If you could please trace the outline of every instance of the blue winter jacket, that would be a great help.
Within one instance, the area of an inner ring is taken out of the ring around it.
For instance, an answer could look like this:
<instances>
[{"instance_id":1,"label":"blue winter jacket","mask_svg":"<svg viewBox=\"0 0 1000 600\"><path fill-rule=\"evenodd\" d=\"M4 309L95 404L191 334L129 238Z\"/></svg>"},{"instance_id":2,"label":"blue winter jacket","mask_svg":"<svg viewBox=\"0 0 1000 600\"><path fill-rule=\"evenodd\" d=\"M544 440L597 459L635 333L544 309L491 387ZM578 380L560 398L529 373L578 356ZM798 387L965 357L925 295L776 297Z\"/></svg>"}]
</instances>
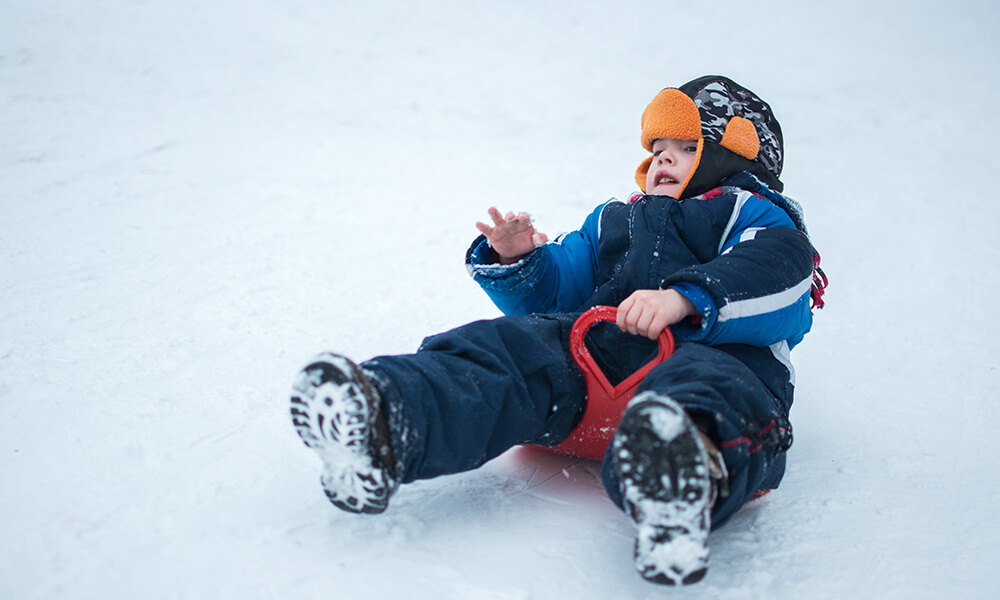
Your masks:
<instances>
[{"instance_id":1,"label":"blue winter jacket","mask_svg":"<svg viewBox=\"0 0 1000 600\"><path fill-rule=\"evenodd\" d=\"M674 288L696 305L701 316L670 326L677 339L714 345L740 344L762 348L768 347L785 366L788 351L810 330L812 319L810 307L814 252L793 201L769 189L746 171L726 179L721 186L696 197L680 200L664 196L642 196L627 204L614 199L594 209L579 230L559 237L511 265L495 265L493 252L482 235L474 242L465 259L470 272L500 310L507 315L581 312L595 305L616 305L638 289Z\"/></svg>"}]
</instances>

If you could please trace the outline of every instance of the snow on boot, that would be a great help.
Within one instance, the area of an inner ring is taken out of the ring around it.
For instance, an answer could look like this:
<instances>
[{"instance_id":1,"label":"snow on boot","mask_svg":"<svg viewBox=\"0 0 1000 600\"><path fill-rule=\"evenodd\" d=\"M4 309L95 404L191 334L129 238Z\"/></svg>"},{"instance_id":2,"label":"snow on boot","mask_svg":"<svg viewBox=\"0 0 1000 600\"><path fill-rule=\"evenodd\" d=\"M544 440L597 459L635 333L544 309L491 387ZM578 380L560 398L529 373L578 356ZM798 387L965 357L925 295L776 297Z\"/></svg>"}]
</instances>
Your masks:
<instances>
[{"instance_id":1,"label":"snow on boot","mask_svg":"<svg viewBox=\"0 0 1000 600\"><path fill-rule=\"evenodd\" d=\"M324 465L321 482L329 501L342 510L354 513L376 514L384 511L398 486L388 428L380 406L380 399L367 374L351 360L337 354L325 353L318 356L299 373L294 382L290 402L290 412L292 423L303 442L320 456Z\"/></svg>"},{"instance_id":2,"label":"snow on boot","mask_svg":"<svg viewBox=\"0 0 1000 600\"><path fill-rule=\"evenodd\" d=\"M709 554L707 539L710 529L710 513L715 497L715 488L710 470L710 458L697 429L682 408L670 398L653 392L645 392L632 400L624 413L612 443L615 468L626 511L638 528L634 555L636 568L646 580L666 585L691 584L700 581L707 573Z\"/></svg>"}]
</instances>

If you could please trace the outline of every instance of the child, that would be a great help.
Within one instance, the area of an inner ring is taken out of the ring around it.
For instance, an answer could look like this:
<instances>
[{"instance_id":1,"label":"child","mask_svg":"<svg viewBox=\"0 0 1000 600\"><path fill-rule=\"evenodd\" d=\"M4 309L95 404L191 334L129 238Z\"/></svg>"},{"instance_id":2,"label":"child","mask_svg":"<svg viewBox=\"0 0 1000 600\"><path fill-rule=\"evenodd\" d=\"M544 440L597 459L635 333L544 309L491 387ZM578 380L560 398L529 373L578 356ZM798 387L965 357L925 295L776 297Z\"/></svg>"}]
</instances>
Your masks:
<instances>
[{"instance_id":1,"label":"child","mask_svg":"<svg viewBox=\"0 0 1000 600\"><path fill-rule=\"evenodd\" d=\"M481 235L466 254L469 271L507 317L470 324L426 339L414 355L375 357L359 366L338 354L322 354L303 369L294 383L290 410L297 433L324 461L321 483L334 506L355 513L381 513L400 484L473 469L518 444L558 445L580 420L587 401L584 376L569 354L569 332L578 315L594 305L617 306L617 324L592 327L585 342L610 380L622 380L655 354L658 334L668 326L678 341L675 353L648 373L626 408L602 464L602 479L612 500L626 511L638 528L634 557L637 570L648 580L664 584L695 583L707 573L709 529L720 526L757 493L778 487L792 437L788 417L794 387L788 352L811 328L810 298L818 307L825 282L796 203L781 195L782 135L769 106L753 93L724 77L708 76L659 92L642 115L642 145L653 154L638 168L635 179L644 192L623 203L612 200L592 211L580 229L550 244L526 217L489 210L493 224L476 223Z\"/></svg>"}]
</instances>

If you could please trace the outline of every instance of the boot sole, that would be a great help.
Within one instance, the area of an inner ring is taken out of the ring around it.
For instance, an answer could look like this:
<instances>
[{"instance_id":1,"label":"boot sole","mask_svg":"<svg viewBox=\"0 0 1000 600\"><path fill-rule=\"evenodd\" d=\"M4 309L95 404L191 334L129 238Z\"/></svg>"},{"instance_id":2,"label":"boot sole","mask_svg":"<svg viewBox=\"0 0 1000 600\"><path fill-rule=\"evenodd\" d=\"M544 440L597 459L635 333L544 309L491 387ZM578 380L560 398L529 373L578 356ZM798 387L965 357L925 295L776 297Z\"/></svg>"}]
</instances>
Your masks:
<instances>
[{"instance_id":1,"label":"boot sole","mask_svg":"<svg viewBox=\"0 0 1000 600\"><path fill-rule=\"evenodd\" d=\"M614 441L615 467L622 489L625 509L638 528L635 550L635 567L646 580L666 585L688 585L700 581L707 573L709 554L707 545L713 490L709 471L708 456L695 427L683 410L674 401L652 394L648 399L637 398L624 414Z\"/></svg>"},{"instance_id":2,"label":"boot sole","mask_svg":"<svg viewBox=\"0 0 1000 600\"><path fill-rule=\"evenodd\" d=\"M372 447L374 411L368 399L376 397L367 376L355 363L344 357L333 354L322 354L300 371L294 383L290 399L290 414L293 426L304 444L315 452L323 461L323 472L320 479L325 493L330 502L344 511L359 514L377 514L385 511L391 494L395 487L391 474L373 460Z\"/></svg>"}]
</instances>

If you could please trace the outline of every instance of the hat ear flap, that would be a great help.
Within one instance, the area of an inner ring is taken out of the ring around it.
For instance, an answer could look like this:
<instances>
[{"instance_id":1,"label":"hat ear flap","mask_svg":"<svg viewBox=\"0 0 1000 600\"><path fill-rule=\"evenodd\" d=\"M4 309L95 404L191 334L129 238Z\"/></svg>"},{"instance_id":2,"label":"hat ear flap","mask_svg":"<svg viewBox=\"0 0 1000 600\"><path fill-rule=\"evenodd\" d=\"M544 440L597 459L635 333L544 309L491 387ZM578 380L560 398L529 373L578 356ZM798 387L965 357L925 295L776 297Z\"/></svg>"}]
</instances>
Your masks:
<instances>
[{"instance_id":1,"label":"hat ear flap","mask_svg":"<svg viewBox=\"0 0 1000 600\"><path fill-rule=\"evenodd\" d=\"M635 180L639 186L639 187L645 194L646 190L647 175L653 159L653 156L649 156L638 167L635 174Z\"/></svg>"},{"instance_id":2,"label":"hat ear flap","mask_svg":"<svg viewBox=\"0 0 1000 600\"><path fill-rule=\"evenodd\" d=\"M687 176L680 186L676 193L678 198L686 197L684 192L688 189L688 186L692 180L700 165L705 146L705 142L704 138L698 138L697 147L695 158L690 170Z\"/></svg>"},{"instance_id":3,"label":"hat ear flap","mask_svg":"<svg viewBox=\"0 0 1000 600\"><path fill-rule=\"evenodd\" d=\"M760 141L755 128L752 122L742 117L734 116L728 122L722 138L719 145L748 160L753 160L757 157L760 147Z\"/></svg>"}]
</instances>

